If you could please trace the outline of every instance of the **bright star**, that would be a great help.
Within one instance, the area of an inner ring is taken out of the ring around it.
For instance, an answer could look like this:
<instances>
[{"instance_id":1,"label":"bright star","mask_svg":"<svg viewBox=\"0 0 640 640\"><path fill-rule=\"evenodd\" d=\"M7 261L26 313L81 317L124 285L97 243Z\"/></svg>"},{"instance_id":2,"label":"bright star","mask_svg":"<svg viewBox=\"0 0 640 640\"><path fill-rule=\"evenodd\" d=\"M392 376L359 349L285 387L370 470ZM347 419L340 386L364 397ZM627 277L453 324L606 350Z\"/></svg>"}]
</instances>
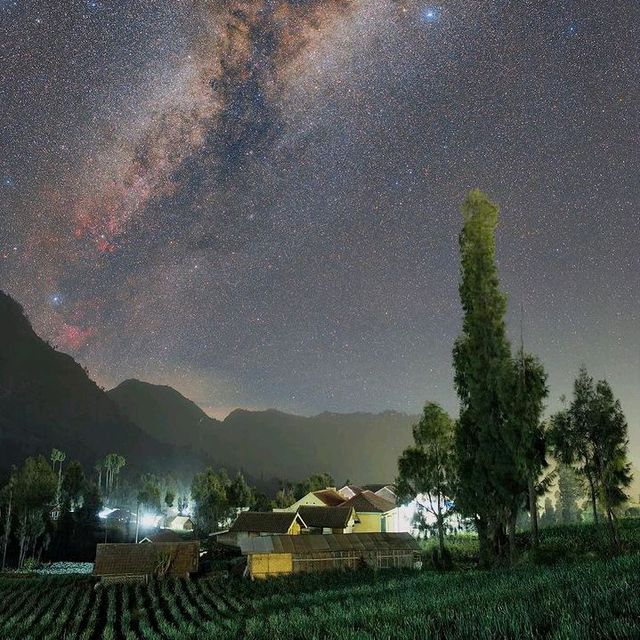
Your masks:
<instances>
[{"instance_id":1,"label":"bright star","mask_svg":"<svg viewBox=\"0 0 640 640\"><path fill-rule=\"evenodd\" d=\"M434 23L438 21L440 17L441 12L438 7L424 7L421 12L421 21L428 23Z\"/></svg>"}]
</instances>

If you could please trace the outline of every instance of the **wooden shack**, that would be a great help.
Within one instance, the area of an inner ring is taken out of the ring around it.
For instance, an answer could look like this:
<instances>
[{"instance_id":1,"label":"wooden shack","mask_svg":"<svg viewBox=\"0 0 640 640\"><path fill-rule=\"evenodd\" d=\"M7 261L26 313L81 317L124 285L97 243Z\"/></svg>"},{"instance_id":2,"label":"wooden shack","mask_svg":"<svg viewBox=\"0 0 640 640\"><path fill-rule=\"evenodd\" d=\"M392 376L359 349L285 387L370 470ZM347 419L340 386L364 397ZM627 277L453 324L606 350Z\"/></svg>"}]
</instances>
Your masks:
<instances>
[{"instance_id":1,"label":"wooden shack","mask_svg":"<svg viewBox=\"0 0 640 640\"><path fill-rule=\"evenodd\" d=\"M247 556L248 572L253 579L279 575L340 569L354 569L368 566L375 569L398 567L412 568L418 565L420 548L416 540L408 533L370 533L358 534L296 535L265 536L247 539L241 543L241 552Z\"/></svg>"},{"instance_id":2,"label":"wooden shack","mask_svg":"<svg viewBox=\"0 0 640 640\"><path fill-rule=\"evenodd\" d=\"M199 563L199 544L196 540L191 542L159 542L151 544L97 544L93 575L99 577L104 582L146 582L152 577L160 577L171 576L188 578L191 574L198 571Z\"/></svg>"}]
</instances>

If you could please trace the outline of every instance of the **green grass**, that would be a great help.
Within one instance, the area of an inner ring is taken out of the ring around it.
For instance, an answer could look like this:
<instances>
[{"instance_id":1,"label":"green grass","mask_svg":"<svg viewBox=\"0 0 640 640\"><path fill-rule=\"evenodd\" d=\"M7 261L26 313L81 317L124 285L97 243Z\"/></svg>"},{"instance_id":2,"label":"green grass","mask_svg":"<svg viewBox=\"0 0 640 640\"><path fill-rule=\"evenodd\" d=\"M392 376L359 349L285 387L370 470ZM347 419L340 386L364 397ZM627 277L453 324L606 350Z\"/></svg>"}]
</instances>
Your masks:
<instances>
[{"instance_id":1,"label":"green grass","mask_svg":"<svg viewBox=\"0 0 640 640\"><path fill-rule=\"evenodd\" d=\"M87 578L0 578L0 637L29 638L93 638L198 639L310 639L333 638L343 640L385 639L480 638L576 640L586 638L640 638L640 554L630 554L611 560L579 561L552 567L522 567L491 572L470 571L446 573L403 571L333 573L279 578L261 582L215 579L183 580L169 579L148 585L114 585L95 589Z\"/></svg>"},{"instance_id":2,"label":"green grass","mask_svg":"<svg viewBox=\"0 0 640 640\"><path fill-rule=\"evenodd\" d=\"M540 551L536 558L536 563L555 564L570 561L576 561L609 557L611 550L606 526L601 523L598 527L591 524L560 525L541 528L539 532L540 538ZM479 553L477 536L473 534L458 534L447 538L447 545L456 568L470 568L476 565ZM625 553L640 553L640 518L628 518L620 520L618 528L622 548ZM520 553L520 563L532 563L533 559L527 550L530 546L530 534L527 532L517 533L517 542ZM431 538L422 542L425 566L431 567L431 554L438 546L437 539Z\"/></svg>"}]
</instances>

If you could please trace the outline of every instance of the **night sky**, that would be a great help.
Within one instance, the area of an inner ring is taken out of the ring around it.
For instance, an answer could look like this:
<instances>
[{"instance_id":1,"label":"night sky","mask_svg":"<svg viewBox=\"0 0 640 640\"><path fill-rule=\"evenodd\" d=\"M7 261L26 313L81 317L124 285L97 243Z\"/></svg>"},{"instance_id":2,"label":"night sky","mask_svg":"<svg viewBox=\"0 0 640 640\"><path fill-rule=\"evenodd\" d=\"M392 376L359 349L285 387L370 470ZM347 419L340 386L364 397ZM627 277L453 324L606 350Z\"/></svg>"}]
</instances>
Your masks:
<instances>
[{"instance_id":1,"label":"night sky","mask_svg":"<svg viewBox=\"0 0 640 640\"><path fill-rule=\"evenodd\" d=\"M274 407L300 413L394 409L416 413L425 400L438 400L455 413L450 350L460 327L457 236L462 222L459 207L468 188L481 187L502 205L498 250L502 283L509 295L510 334L517 347L522 303L526 348L540 355L550 375L550 410L569 391L580 363L611 382L629 418L635 455L640 454L640 3L635 0L455 0L438 4L408 0L52 0L45 2L0 0L0 285L23 304L38 333L81 362L107 388L130 376L174 386L217 416L234 407Z\"/></svg>"}]
</instances>

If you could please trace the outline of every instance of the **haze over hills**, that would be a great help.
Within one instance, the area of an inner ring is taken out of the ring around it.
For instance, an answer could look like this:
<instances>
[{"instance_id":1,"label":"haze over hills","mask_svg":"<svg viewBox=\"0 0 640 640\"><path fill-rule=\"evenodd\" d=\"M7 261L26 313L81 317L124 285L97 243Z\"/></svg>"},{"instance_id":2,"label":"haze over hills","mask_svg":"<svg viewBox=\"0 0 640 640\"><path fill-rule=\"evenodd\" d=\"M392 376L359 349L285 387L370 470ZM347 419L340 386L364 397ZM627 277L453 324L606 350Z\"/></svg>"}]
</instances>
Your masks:
<instances>
[{"instance_id":1,"label":"haze over hills","mask_svg":"<svg viewBox=\"0 0 640 640\"><path fill-rule=\"evenodd\" d=\"M329 472L338 483L348 480L361 483L392 481L395 477L398 456L411 439L411 426L417 417L396 412L339 414L326 412L312 417L304 417L273 410L259 411L235 410L222 421L211 418L195 404L170 387L154 385L136 380L127 380L107 393L127 416L153 437L170 444L192 446L203 451L225 466L241 468L255 476L266 479L274 477L299 480L315 472Z\"/></svg>"},{"instance_id":2,"label":"haze over hills","mask_svg":"<svg viewBox=\"0 0 640 640\"><path fill-rule=\"evenodd\" d=\"M85 370L69 355L59 352L36 335L20 305L9 296L0 291L0 472L7 472L11 465L20 463L25 457L40 453L48 455L53 446L66 452L68 460L79 459L87 471L91 470L97 459L110 452L118 452L126 456L128 469L138 471L156 471L161 467L179 474L201 467L210 461L206 456L168 446L141 429L122 413L112 399L89 378Z\"/></svg>"},{"instance_id":3,"label":"haze over hills","mask_svg":"<svg viewBox=\"0 0 640 640\"><path fill-rule=\"evenodd\" d=\"M265 487L275 478L297 481L315 472L330 472L337 483L348 480L363 483L392 481L395 476L398 455L410 440L413 417L398 412L341 414L325 413L309 418L272 410L260 411L235 410L222 421L211 418L198 406L171 387L154 385L136 380L127 380L108 392L99 388L73 358L56 350L35 333L20 305L0 290L0 472L4 472L30 455L41 453L47 455L53 447L65 450L69 459L79 459L88 471L105 454L114 451L126 456L128 471L169 472L192 475L208 464L233 470L241 467L249 479Z\"/></svg>"}]
</instances>

